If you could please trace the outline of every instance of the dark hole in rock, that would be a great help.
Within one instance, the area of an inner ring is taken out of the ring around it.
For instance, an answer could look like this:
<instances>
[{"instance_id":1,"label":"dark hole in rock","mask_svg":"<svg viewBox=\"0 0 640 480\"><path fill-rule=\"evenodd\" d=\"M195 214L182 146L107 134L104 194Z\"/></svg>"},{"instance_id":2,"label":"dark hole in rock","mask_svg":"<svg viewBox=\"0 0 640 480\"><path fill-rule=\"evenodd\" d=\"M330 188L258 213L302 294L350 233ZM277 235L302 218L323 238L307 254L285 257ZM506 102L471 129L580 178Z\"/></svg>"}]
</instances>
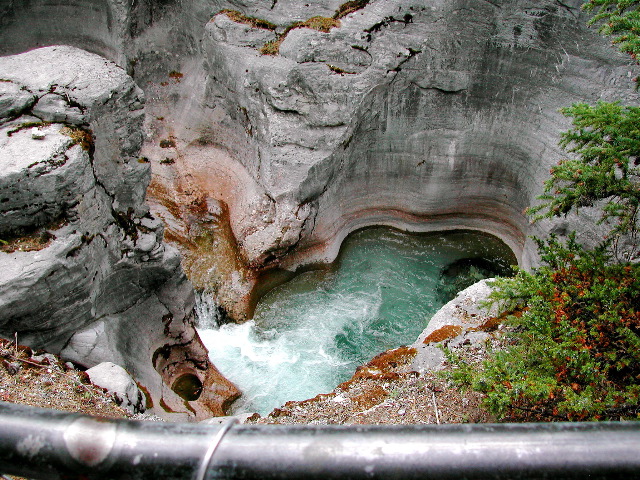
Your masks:
<instances>
[{"instance_id":1,"label":"dark hole in rock","mask_svg":"<svg viewBox=\"0 0 640 480\"><path fill-rule=\"evenodd\" d=\"M437 288L437 294L440 300L445 303L455 298L458 293L466 288L483 279L499 276L509 276L513 275L513 268L509 265L497 261L493 261L482 258L462 258L451 263L442 269Z\"/></svg>"},{"instance_id":2,"label":"dark hole in rock","mask_svg":"<svg viewBox=\"0 0 640 480\"><path fill-rule=\"evenodd\" d=\"M198 400L202 392L203 385L199 378L193 374L184 374L177 378L173 383L171 389L184 400L189 401L193 401Z\"/></svg>"}]
</instances>

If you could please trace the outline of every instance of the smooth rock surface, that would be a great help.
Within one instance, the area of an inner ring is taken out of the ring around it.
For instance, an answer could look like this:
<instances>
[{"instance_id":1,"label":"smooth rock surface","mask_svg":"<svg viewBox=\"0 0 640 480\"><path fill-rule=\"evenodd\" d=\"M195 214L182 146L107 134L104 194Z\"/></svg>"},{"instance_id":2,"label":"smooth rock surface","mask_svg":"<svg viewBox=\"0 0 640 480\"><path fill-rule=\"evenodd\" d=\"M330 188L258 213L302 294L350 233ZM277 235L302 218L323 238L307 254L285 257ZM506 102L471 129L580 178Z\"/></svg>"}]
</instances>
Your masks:
<instances>
[{"instance_id":1,"label":"smooth rock surface","mask_svg":"<svg viewBox=\"0 0 640 480\"><path fill-rule=\"evenodd\" d=\"M151 82L145 84L155 117L148 120L144 153L155 165L166 157L173 161L155 170L152 209L164 218L176 243L187 250L201 221L198 211L184 207L210 198L226 203L240 253L250 267L258 270L267 265L293 269L303 264L331 261L348 233L368 225L383 224L414 231L469 228L496 234L512 248L523 266L530 267L537 261L530 234L543 235L554 225L530 225L522 210L535 201L549 170L563 155L557 145L559 133L569 125L557 108L574 102L618 99L638 104L632 81L636 67L593 30L588 29L580 1L487 1L435 2L373 0L368 6L339 20L341 25L327 33L299 27L288 32L276 56L259 55L260 41L271 39L272 32L232 21L225 15L206 16L199 1L166 6L166 12L186 13L178 30L202 47L189 50L178 67L167 59L164 81L156 69ZM276 24L280 33L290 24L316 15L331 16L341 2L301 3L263 0L256 2L214 2L209 14L229 7ZM161 40L168 29L163 16L156 16L131 43L141 66L155 55L170 58L185 49L185 41L172 47ZM588 242L594 225L589 221L569 219L565 229L577 228ZM160 150L157 143L170 135L176 147ZM170 67L182 73L180 81L165 80ZM141 79L153 76L139 68Z\"/></svg>"},{"instance_id":2,"label":"smooth rock surface","mask_svg":"<svg viewBox=\"0 0 640 480\"><path fill-rule=\"evenodd\" d=\"M248 260L259 263L282 255L284 265L333 259L344 236L358 227L383 223L413 230L472 228L496 234L511 246L524 265L531 264L532 250L525 238L535 231L522 213L539 192L549 167L562 156L556 144L567 122L557 111L558 106L574 102L619 98L636 103L627 59L611 48L607 41L585 27L586 18L578 9L580 2L502 2L495 4L478 0L461 2L376 1L341 21L341 26L325 33L307 29L293 29L281 45L281 56L269 57L218 40L207 25L206 50L212 92L241 106L247 114L242 126L252 131L258 155L240 160L276 202L272 224L262 226L255 220L253 231L237 231ZM335 63L348 73L338 74L330 68Z\"/></svg>"},{"instance_id":3,"label":"smooth rock surface","mask_svg":"<svg viewBox=\"0 0 640 480\"><path fill-rule=\"evenodd\" d=\"M117 403L132 414L145 412L145 398L133 378L127 372L124 368L111 362L103 362L86 370L86 372L92 382L98 386L104 388L114 395Z\"/></svg>"},{"instance_id":4,"label":"smooth rock surface","mask_svg":"<svg viewBox=\"0 0 640 480\"><path fill-rule=\"evenodd\" d=\"M497 235L511 247L524 268L538 262L530 235L543 236L552 229L577 230L587 243L596 238L593 215L531 225L522 211L539 196L550 167L564 156L557 146L560 133L570 125L557 109L579 101L615 100L639 104L632 80L638 68L587 25L588 15L580 10L581 0L441 1L377 0L343 18L329 33L294 27L281 42L279 56L260 55L260 43L273 38L273 32L233 21L218 12L227 8L274 23L281 34L292 24L317 16L331 17L343 1L333 0L303 3L292 0L132 2L85 0L73 11L65 0L35 1L4 6L0 52L14 52L57 41L89 47L115 61L132 73L147 95L150 114L145 123L144 155L154 167L150 207L168 224L168 237L185 252L198 253L194 246L214 230L204 206L214 200L226 206L237 249L218 249L212 259L217 271L232 263L243 287L216 286L235 318L246 318L250 310L247 291L253 289L251 275L273 265L293 270L301 265L334 260L344 237L360 227L382 224L413 231L471 228ZM61 16L61 30L45 25L45 19Z\"/></svg>"},{"instance_id":5,"label":"smooth rock surface","mask_svg":"<svg viewBox=\"0 0 640 480\"><path fill-rule=\"evenodd\" d=\"M482 303L488 301L491 289L488 283L491 279L481 281L466 288L434 314L425 329L411 346L416 349L417 353L410 368L421 373L428 371L436 371L442 369L445 356L439 345L445 342L452 347L465 341L474 344L481 344L488 338L488 334L482 330L483 325L490 319L498 314L498 305L493 305L488 308L481 306Z\"/></svg>"}]
</instances>

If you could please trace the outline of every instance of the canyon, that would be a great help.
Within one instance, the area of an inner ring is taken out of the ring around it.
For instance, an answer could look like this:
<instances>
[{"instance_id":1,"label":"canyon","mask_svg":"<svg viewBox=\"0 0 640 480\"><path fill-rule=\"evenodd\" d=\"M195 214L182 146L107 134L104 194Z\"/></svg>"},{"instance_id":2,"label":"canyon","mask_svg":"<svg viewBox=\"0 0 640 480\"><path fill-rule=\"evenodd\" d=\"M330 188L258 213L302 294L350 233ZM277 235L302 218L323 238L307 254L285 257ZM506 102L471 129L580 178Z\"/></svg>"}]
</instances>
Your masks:
<instances>
[{"instance_id":1,"label":"canyon","mask_svg":"<svg viewBox=\"0 0 640 480\"><path fill-rule=\"evenodd\" d=\"M198 418L221 413L239 393L211 365L193 327L193 287L212 293L226 315L237 322L250 318L265 272L289 272L334 260L346 235L365 226L383 225L414 232L470 229L490 233L507 243L524 269L537 265L535 245L528 236L576 230L584 243L597 238L597 226L589 214L532 224L522 211L535 202L549 171L564 155L556 144L569 122L557 109L574 103L618 100L637 105L634 65L589 27L579 1L471 0L435 1L373 0L341 17L342 0L303 3L295 0L166 0L148 1L96 0L12 2L0 1L0 116L3 121L0 238L16 237L43 227L55 238L40 251L1 253L0 330L5 337L17 334L27 343L54 351L87 367L106 360L125 366L147 390L156 408ZM197 381L203 393L196 402L180 398L169 387L182 377ZM81 132L90 132L91 143L84 147ZM314 29L310 18L325 19Z\"/></svg>"}]
</instances>

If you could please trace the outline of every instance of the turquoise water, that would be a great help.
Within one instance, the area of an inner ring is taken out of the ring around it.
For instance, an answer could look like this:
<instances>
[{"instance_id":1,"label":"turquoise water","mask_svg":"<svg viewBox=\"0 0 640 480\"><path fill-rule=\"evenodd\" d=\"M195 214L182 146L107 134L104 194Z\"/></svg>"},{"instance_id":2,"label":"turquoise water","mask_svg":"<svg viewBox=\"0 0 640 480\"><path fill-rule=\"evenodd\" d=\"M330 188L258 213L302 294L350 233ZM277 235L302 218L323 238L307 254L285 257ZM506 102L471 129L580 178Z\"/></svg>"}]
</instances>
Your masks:
<instances>
[{"instance_id":1,"label":"turquoise water","mask_svg":"<svg viewBox=\"0 0 640 480\"><path fill-rule=\"evenodd\" d=\"M375 227L355 232L345 240L338 260L330 267L303 273L270 291L259 302L253 320L241 325L230 324L212 328L201 328L199 332L215 365L243 391L243 396L234 406L235 413L256 411L263 415L290 400L300 400L331 391L340 383L350 378L357 367L383 351L413 342L425 327L429 319L451 296L451 285L464 275L459 266L471 265L471 275L505 272L516 261L509 249L495 237L473 232L455 232L435 234L408 234L387 228ZM214 316L200 300L200 325L211 324Z\"/></svg>"}]
</instances>

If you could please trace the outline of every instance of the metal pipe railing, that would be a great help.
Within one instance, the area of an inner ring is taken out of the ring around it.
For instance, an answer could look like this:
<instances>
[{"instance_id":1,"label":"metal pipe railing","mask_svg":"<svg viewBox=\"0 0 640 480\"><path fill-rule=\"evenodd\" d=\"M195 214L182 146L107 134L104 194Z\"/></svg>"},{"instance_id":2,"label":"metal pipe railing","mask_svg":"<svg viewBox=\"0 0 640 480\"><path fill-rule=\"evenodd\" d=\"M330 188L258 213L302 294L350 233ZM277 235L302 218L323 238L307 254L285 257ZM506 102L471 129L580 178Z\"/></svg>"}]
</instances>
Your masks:
<instances>
[{"instance_id":1,"label":"metal pipe railing","mask_svg":"<svg viewBox=\"0 0 640 480\"><path fill-rule=\"evenodd\" d=\"M37 479L196 479L369 479L478 479L587 478L592 479L637 478L640 474L640 422L442 425L428 426L323 426L226 425L222 436L219 426L102 419L0 402L0 472Z\"/></svg>"}]
</instances>

